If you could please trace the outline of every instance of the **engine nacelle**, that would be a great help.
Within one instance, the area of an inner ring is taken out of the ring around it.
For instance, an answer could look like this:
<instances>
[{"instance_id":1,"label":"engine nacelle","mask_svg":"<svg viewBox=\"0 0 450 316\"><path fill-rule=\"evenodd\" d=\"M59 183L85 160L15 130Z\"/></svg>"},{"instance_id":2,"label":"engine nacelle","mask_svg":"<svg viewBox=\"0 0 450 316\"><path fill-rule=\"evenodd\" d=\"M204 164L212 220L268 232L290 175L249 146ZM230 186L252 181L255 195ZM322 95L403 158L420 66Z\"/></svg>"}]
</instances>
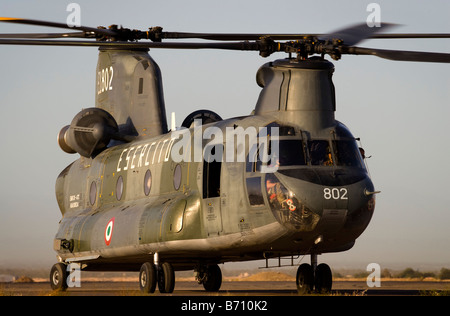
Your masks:
<instances>
[{"instance_id":1,"label":"engine nacelle","mask_svg":"<svg viewBox=\"0 0 450 316\"><path fill-rule=\"evenodd\" d=\"M77 152L67 144L67 137L66 137L68 129L70 128L70 125L67 125L63 127L58 134L57 139L57 141L60 147L65 153L73 154Z\"/></svg>"},{"instance_id":2,"label":"engine nacelle","mask_svg":"<svg viewBox=\"0 0 450 316\"><path fill-rule=\"evenodd\" d=\"M103 109L95 108L87 108L78 113L73 119L71 124L62 128L58 135L58 143L62 150L68 153L78 153L82 156L87 157L92 157L96 155L106 148L112 138L118 138L118 126L113 116Z\"/></svg>"}]
</instances>

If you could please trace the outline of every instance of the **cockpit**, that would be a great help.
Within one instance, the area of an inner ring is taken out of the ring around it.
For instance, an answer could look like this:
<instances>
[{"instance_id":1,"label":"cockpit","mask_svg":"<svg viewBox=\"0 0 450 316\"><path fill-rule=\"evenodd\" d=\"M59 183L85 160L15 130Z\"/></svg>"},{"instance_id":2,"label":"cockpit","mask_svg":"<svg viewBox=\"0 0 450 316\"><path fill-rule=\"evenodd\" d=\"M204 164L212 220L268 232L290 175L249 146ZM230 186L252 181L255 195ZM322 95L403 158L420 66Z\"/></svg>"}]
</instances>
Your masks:
<instances>
[{"instance_id":1,"label":"cockpit","mask_svg":"<svg viewBox=\"0 0 450 316\"><path fill-rule=\"evenodd\" d=\"M296 134L293 128L288 129L285 127L278 130L278 137L265 142L260 141L259 146L257 150L251 150L247 160L246 172L259 172L270 173L275 171L279 168L297 166L313 166L336 167L351 167L365 169L365 165L361 154L361 150L357 145L355 138L349 134L348 130L343 126L338 125L330 134L329 139L311 139L307 133L299 131ZM273 133L267 135L273 137ZM290 133L285 133L287 129ZM276 127L272 125L271 128Z\"/></svg>"},{"instance_id":2,"label":"cockpit","mask_svg":"<svg viewBox=\"0 0 450 316\"><path fill-rule=\"evenodd\" d=\"M272 123L266 134L261 134L256 147L250 149L246 164L246 184L250 207L256 207L269 206L278 221L291 229L298 231L310 231L315 227L319 219L318 212L325 208L333 208L338 207L346 210L350 185L368 178L367 172L361 150L358 146L356 140L345 126L339 123L320 137L312 137L310 133L285 126ZM305 195L306 190L311 193ZM272 129L278 127L277 131Z\"/></svg>"}]
</instances>

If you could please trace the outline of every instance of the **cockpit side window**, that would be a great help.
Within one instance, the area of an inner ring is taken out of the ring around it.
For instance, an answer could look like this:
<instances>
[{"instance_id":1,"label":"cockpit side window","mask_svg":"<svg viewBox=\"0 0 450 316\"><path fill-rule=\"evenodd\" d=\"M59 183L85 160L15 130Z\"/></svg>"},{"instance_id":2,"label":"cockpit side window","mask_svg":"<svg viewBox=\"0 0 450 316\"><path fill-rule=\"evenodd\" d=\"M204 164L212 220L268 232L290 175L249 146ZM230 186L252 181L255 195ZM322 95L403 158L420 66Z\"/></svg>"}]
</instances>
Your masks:
<instances>
[{"instance_id":1,"label":"cockpit side window","mask_svg":"<svg viewBox=\"0 0 450 316\"><path fill-rule=\"evenodd\" d=\"M279 166L306 165L306 162L304 153L303 142L299 139L288 139L280 141L279 152Z\"/></svg>"},{"instance_id":2,"label":"cockpit side window","mask_svg":"<svg viewBox=\"0 0 450 316\"><path fill-rule=\"evenodd\" d=\"M349 166L354 167L363 168L363 163L361 154L359 149L355 141L351 140L334 140L333 143L334 150L337 161L337 166Z\"/></svg>"},{"instance_id":3,"label":"cockpit side window","mask_svg":"<svg viewBox=\"0 0 450 316\"><path fill-rule=\"evenodd\" d=\"M301 139L286 139L278 141L278 151L275 151L272 147L272 142L269 142L268 150L265 153L265 143L260 144L257 151L251 151L256 155L250 160L250 154L247 160L246 172L261 172L263 165L269 168L276 167L306 165L306 162L303 143ZM267 164L262 161L269 159L268 160ZM263 157L267 157L264 160Z\"/></svg>"}]
</instances>

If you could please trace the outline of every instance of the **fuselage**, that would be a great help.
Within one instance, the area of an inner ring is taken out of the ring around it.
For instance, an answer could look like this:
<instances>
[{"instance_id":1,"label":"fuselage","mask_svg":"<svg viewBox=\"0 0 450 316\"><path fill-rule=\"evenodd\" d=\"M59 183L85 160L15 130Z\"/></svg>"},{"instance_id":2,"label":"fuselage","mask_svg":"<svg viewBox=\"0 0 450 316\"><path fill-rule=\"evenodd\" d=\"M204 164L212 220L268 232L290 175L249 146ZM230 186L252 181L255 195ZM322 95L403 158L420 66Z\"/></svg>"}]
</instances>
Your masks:
<instances>
[{"instance_id":1,"label":"fuselage","mask_svg":"<svg viewBox=\"0 0 450 316\"><path fill-rule=\"evenodd\" d=\"M65 169L57 179L56 195L63 216L53 246L62 261L86 263L86 269L129 270L137 269L156 252L164 260L170 260L176 269L190 269L197 264L258 259L287 255L341 251L349 249L368 224L373 213L374 205L373 186L354 138L341 122L314 135L294 125L282 123L269 116L251 116L226 120L179 132L171 132L155 137L143 138L108 148L93 158L80 158ZM255 143L246 142L239 144L229 132L240 129L247 133L262 126L278 129L277 143L269 141L274 137L270 129L268 135L257 135ZM276 154L267 159L258 153L268 144L279 147Z\"/></svg>"}]
</instances>

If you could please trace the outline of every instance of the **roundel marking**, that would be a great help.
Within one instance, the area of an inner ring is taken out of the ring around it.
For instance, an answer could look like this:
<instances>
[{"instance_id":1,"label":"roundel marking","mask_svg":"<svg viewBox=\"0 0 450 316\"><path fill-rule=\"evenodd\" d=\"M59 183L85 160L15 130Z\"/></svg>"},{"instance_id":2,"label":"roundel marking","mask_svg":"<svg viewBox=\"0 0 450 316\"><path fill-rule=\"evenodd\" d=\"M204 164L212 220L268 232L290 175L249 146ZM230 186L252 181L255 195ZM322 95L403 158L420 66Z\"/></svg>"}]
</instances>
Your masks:
<instances>
[{"instance_id":1,"label":"roundel marking","mask_svg":"<svg viewBox=\"0 0 450 316\"><path fill-rule=\"evenodd\" d=\"M111 241L114 225L115 218L113 217L108 223L105 229L104 237L105 243L108 247L109 246Z\"/></svg>"}]
</instances>

